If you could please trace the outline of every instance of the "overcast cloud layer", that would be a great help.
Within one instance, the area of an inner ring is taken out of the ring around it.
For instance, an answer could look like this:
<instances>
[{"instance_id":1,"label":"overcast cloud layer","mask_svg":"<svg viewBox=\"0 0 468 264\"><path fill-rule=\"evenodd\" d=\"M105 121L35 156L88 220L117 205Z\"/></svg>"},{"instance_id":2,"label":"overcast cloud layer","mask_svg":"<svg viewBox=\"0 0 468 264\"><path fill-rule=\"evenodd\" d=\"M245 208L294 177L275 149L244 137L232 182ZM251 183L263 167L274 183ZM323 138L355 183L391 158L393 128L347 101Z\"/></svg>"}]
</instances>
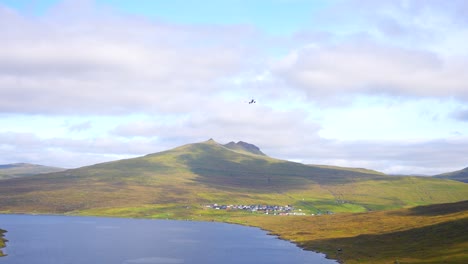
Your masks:
<instances>
[{"instance_id":1,"label":"overcast cloud layer","mask_svg":"<svg viewBox=\"0 0 468 264\"><path fill-rule=\"evenodd\" d=\"M50 135L40 134L34 126L29 131L7 127L0 129L0 163L27 162L66 167L77 167L114 159L142 155L212 138L221 143L240 140L255 144L270 156L309 163L371 168L389 173L434 174L468 167L468 131L454 131L451 137L391 140L343 140L339 138L325 138L319 134L324 125L314 112L317 108L325 115L328 110L345 111L358 98L379 96L391 100L436 100L458 105L468 105L468 3L461 1L337 1L309 19L310 23L288 35L271 36L254 25L183 24L131 15L88 1L68 1L52 7L43 15L33 16L0 4L0 120L20 116L30 118L51 118L64 121L63 129L70 133L54 134L52 126ZM443 118L466 124L468 119L467 108L460 107ZM97 123L98 118L118 117L118 121ZM257 98L257 105L246 104L253 97ZM69 124L66 120L79 120Z\"/></svg>"}]
</instances>

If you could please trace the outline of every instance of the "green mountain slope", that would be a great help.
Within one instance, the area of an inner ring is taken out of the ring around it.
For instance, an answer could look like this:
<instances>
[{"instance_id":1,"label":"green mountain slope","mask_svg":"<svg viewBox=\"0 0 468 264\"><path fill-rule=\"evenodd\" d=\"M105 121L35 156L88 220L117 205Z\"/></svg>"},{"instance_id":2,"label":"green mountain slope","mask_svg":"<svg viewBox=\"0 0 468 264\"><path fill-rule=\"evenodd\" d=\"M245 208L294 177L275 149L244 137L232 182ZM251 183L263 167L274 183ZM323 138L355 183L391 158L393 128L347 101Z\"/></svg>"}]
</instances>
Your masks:
<instances>
[{"instance_id":1,"label":"green mountain slope","mask_svg":"<svg viewBox=\"0 0 468 264\"><path fill-rule=\"evenodd\" d=\"M29 176L44 173L56 172L66 170L62 168L45 166L33 164L23 163L16 163L14 164L8 164L0 165L0 180L4 179Z\"/></svg>"},{"instance_id":2,"label":"green mountain slope","mask_svg":"<svg viewBox=\"0 0 468 264\"><path fill-rule=\"evenodd\" d=\"M9 179L0 181L0 211L7 212L64 213L121 216L165 218L190 218L207 219L223 217L233 217L244 213L209 210L203 205L214 203L225 204L251 204L292 205L306 213L333 212L358 212L405 207L419 205L460 201L468 199L468 188L466 184L428 177L402 177L388 176L372 171L330 167L313 166L276 159L260 154L232 149L211 140L204 142L185 145L174 149L136 158L105 163L54 173L45 174L34 177Z\"/></svg>"},{"instance_id":3,"label":"green mountain slope","mask_svg":"<svg viewBox=\"0 0 468 264\"><path fill-rule=\"evenodd\" d=\"M434 176L434 177L444 179L449 179L463 182L468 183L468 167L461 170L447 173L442 174Z\"/></svg>"}]
</instances>

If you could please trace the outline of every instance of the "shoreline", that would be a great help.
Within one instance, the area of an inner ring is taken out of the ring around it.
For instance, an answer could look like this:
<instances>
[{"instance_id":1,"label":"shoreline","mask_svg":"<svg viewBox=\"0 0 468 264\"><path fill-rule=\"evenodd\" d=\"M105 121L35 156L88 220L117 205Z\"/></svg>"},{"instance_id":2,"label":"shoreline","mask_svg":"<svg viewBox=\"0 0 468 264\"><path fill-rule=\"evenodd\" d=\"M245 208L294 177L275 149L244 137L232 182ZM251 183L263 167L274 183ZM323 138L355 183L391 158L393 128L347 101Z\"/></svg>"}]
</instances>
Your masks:
<instances>
[{"instance_id":1,"label":"shoreline","mask_svg":"<svg viewBox=\"0 0 468 264\"><path fill-rule=\"evenodd\" d=\"M45 215L91 217L155 220L167 220L201 222L212 222L237 225L262 229L266 234L293 244L303 250L322 254L328 259L340 263L392 263L396 261L403 263L417 263L425 261L436 263L451 262L449 263L465 264L468 259L468 254L464 253L455 254L452 252L466 252L466 241L468 241L468 234L459 230L468 224L468 200L453 203L437 204L390 210L386 210L363 213L348 213L318 216L276 216L254 215L233 215L229 217L222 215L191 215L194 217L167 214L168 217L154 217L138 215L123 215L121 211L102 212L102 214L96 211L55 214L40 213L29 214L22 212L17 215ZM0 214L15 214L3 210ZM440 233L446 234L445 238L441 239ZM419 241L413 238L420 237Z\"/></svg>"},{"instance_id":2,"label":"shoreline","mask_svg":"<svg viewBox=\"0 0 468 264\"><path fill-rule=\"evenodd\" d=\"M327 259L336 261L336 263L344 263L337 259L332 258L326 253L315 250L305 247L299 243L295 241L286 239L280 234L275 233L271 230L258 226L246 223L233 222L227 221L221 221L213 219L212 220L202 219L185 219L169 218L165 219L159 218L149 218L117 216L93 215L67 214L41 213L20 213L0 212L0 215L16 215L39 216L50 216L73 217L91 217L106 218L129 219L141 220L170 221L186 221L195 222L214 223L218 223L243 226L245 227L256 228L266 232L266 235L276 237L276 238L293 244L297 247L303 250L323 255L323 257ZM0 257L7 256L6 254L3 254L2 249L6 247L5 242L9 241L4 238L4 234L8 231L0 229Z\"/></svg>"}]
</instances>

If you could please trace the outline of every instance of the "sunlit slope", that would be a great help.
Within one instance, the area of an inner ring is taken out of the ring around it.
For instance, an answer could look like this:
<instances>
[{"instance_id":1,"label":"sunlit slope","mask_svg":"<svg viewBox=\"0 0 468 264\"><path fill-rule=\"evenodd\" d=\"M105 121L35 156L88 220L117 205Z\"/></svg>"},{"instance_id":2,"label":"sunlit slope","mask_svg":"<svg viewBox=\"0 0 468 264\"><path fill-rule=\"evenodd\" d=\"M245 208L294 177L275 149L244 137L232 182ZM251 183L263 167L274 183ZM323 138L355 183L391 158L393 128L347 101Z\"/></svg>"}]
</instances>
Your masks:
<instances>
[{"instance_id":1,"label":"sunlit slope","mask_svg":"<svg viewBox=\"0 0 468 264\"><path fill-rule=\"evenodd\" d=\"M391 177L373 171L314 166L280 160L242 150L230 149L211 140L200 143L185 145L174 149L137 158L99 164L91 166L33 177L4 180L0 180L0 211L9 212L66 213L68 212L101 215L112 215L141 217L202 218L213 213L203 209L204 204L213 203L236 204L290 204L309 213L332 211L337 212L359 212L373 210L396 208L418 205L459 201L468 199L468 188L466 184L441 179L418 177Z\"/></svg>"}]
</instances>

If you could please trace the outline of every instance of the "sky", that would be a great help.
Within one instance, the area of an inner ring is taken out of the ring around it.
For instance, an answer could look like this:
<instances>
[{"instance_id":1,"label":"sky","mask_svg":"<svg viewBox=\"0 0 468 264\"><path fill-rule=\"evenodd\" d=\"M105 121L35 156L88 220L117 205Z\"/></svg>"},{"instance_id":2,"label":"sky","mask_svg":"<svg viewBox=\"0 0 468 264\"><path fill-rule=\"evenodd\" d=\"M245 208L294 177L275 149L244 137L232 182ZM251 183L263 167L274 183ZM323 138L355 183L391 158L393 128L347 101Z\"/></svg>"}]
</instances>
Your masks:
<instances>
[{"instance_id":1,"label":"sky","mask_svg":"<svg viewBox=\"0 0 468 264\"><path fill-rule=\"evenodd\" d=\"M0 164L24 162L68 168L74 168L108 161L145 155L212 138L223 145L231 141L244 141L254 144L271 157L305 163L368 168L391 174L432 175L468 167L468 12L468 1L416 0L258 0L140 1L108 0L0 0ZM256 104L247 104L253 98Z\"/></svg>"}]
</instances>

